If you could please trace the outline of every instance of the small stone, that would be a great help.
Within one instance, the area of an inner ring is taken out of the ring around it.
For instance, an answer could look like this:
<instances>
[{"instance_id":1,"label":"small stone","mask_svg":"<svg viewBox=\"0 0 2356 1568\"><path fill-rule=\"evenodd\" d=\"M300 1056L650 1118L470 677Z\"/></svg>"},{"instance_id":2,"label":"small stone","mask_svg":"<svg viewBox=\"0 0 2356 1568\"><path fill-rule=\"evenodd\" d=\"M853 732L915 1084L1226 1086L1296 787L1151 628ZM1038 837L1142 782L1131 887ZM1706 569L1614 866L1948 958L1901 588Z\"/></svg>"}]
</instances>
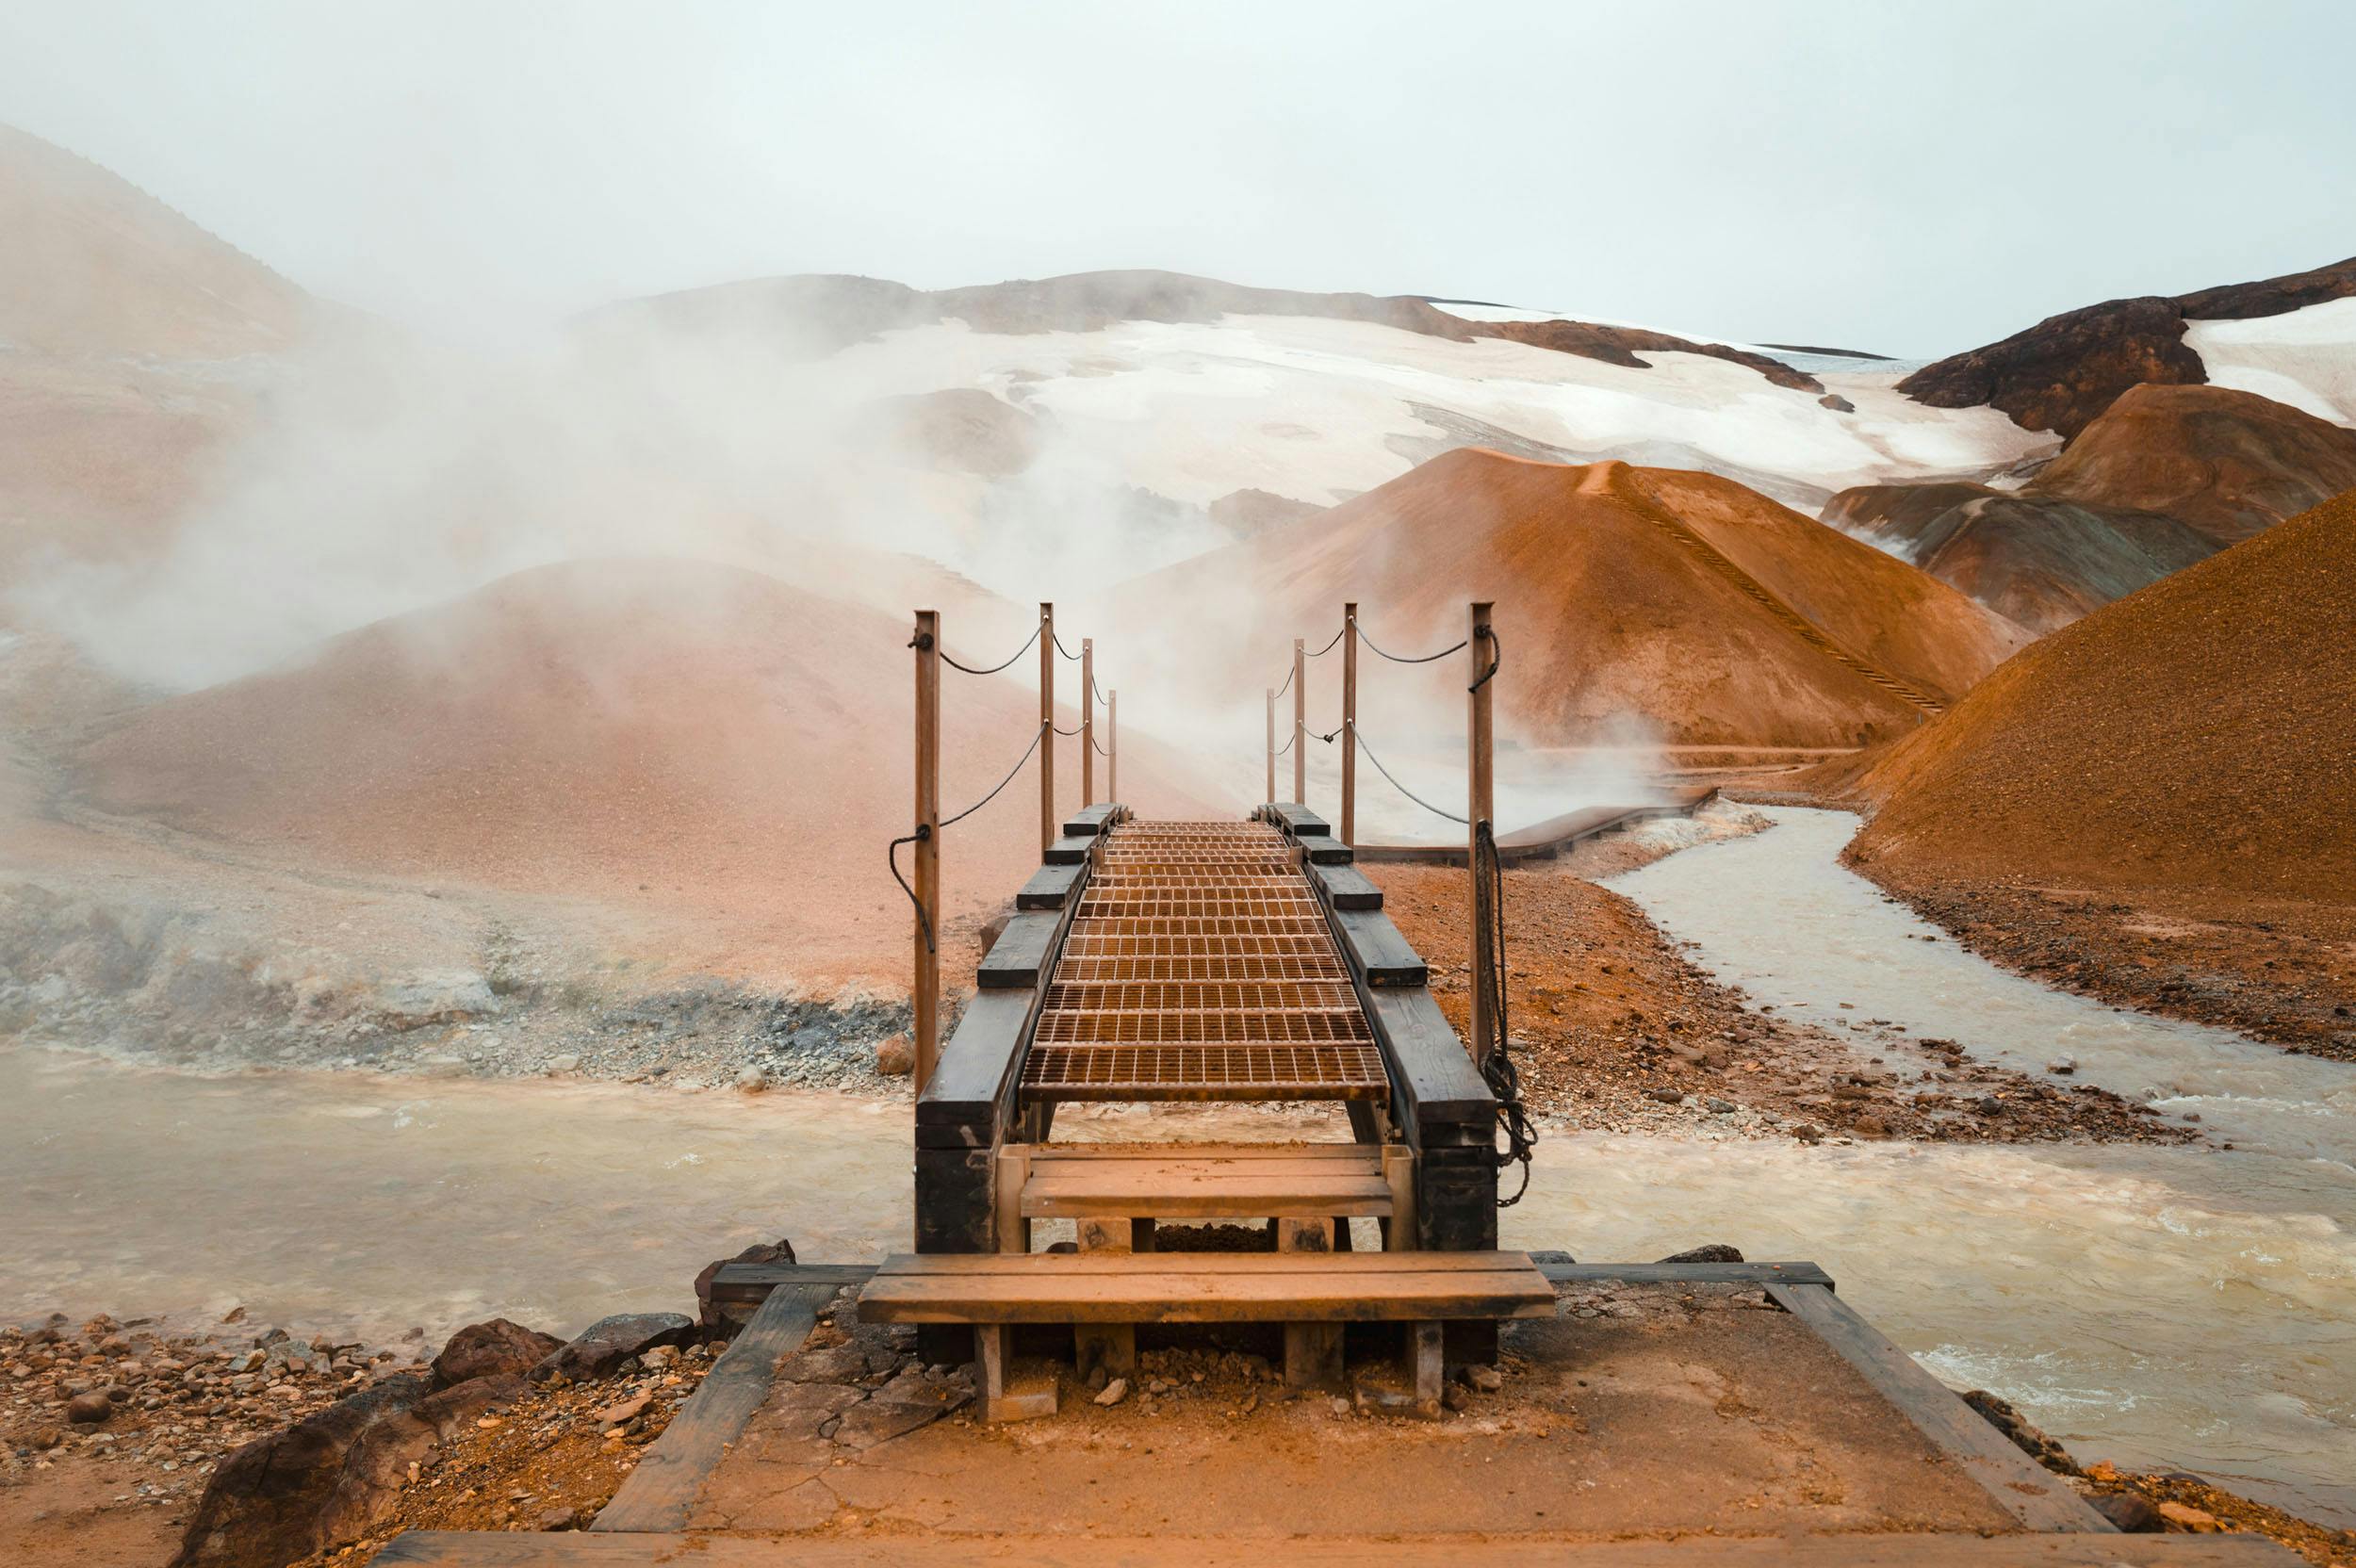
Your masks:
<instances>
[{"instance_id":1,"label":"small stone","mask_svg":"<svg viewBox=\"0 0 2356 1568\"><path fill-rule=\"evenodd\" d=\"M1341 1396L1333 1396L1329 1402L1333 1413L1337 1416L1346 1416L1351 1413L1352 1407L1350 1400Z\"/></svg>"},{"instance_id":2,"label":"small stone","mask_svg":"<svg viewBox=\"0 0 2356 1568\"><path fill-rule=\"evenodd\" d=\"M650 1401L650 1394L643 1393L594 1412L589 1418L592 1423L603 1427L614 1427L630 1421L644 1413Z\"/></svg>"},{"instance_id":3,"label":"small stone","mask_svg":"<svg viewBox=\"0 0 2356 1568\"><path fill-rule=\"evenodd\" d=\"M1682 1091L1674 1088L1660 1087L1644 1089L1644 1098L1665 1104L1677 1104L1682 1102L1685 1097Z\"/></svg>"},{"instance_id":4,"label":"small stone","mask_svg":"<svg viewBox=\"0 0 2356 1568\"><path fill-rule=\"evenodd\" d=\"M875 1048L875 1067L878 1073L888 1076L906 1076L912 1072L914 1062L913 1045L906 1034L898 1034L880 1041Z\"/></svg>"},{"instance_id":5,"label":"small stone","mask_svg":"<svg viewBox=\"0 0 2356 1568\"><path fill-rule=\"evenodd\" d=\"M1442 1395L1442 1405L1449 1411L1464 1411L1470 1402L1466 1389L1462 1384L1450 1384L1444 1389Z\"/></svg>"},{"instance_id":6,"label":"small stone","mask_svg":"<svg viewBox=\"0 0 2356 1568\"><path fill-rule=\"evenodd\" d=\"M1466 1384L1484 1393L1496 1393L1501 1390L1503 1382L1502 1375L1495 1366L1480 1364L1472 1364L1464 1367L1463 1378Z\"/></svg>"},{"instance_id":7,"label":"small stone","mask_svg":"<svg viewBox=\"0 0 2356 1568\"><path fill-rule=\"evenodd\" d=\"M2146 1498L2135 1493L2120 1493L2088 1498L2090 1505L2106 1518L2122 1533L2156 1533L2166 1529L2166 1516Z\"/></svg>"},{"instance_id":8,"label":"small stone","mask_svg":"<svg viewBox=\"0 0 2356 1568\"><path fill-rule=\"evenodd\" d=\"M549 1075L567 1074L578 1070L581 1064L581 1057L572 1054L564 1054L548 1057L545 1070Z\"/></svg>"},{"instance_id":9,"label":"small stone","mask_svg":"<svg viewBox=\"0 0 2356 1568\"><path fill-rule=\"evenodd\" d=\"M2216 1533L2221 1527L2214 1515L2201 1509L2170 1500L2157 1504L2157 1512L2169 1524L2178 1528L2197 1533Z\"/></svg>"},{"instance_id":10,"label":"small stone","mask_svg":"<svg viewBox=\"0 0 2356 1568\"><path fill-rule=\"evenodd\" d=\"M1108 1408L1119 1404L1127 1396L1129 1384L1126 1379L1115 1378L1106 1383L1102 1392L1095 1396L1094 1404Z\"/></svg>"},{"instance_id":11,"label":"small stone","mask_svg":"<svg viewBox=\"0 0 2356 1568\"><path fill-rule=\"evenodd\" d=\"M734 1086L741 1092L751 1094L763 1092L769 1086L768 1076L764 1070L756 1064L745 1068L739 1072L734 1081Z\"/></svg>"},{"instance_id":12,"label":"small stone","mask_svg":"<svg viewBox=\"0 0 2356 1568\"><path fill-rule=\"evenodd\" d=\"M2061 1055L2047 1063L2047 1072L2056 1075L2073 1075L2076 1069L2074 1059L2067 1055Z\"/></svg>"},{"instance_id":13,"label":"small stone","mask_svg":"<svg viewBox=\"0 0 2356 1568\"><path fill-rule=\"evenodd\" d=\"M98 1424L108 1420L113 1413L114 1404L106 1392L92 1391L75 1395L69 1400L66 1411L67 1421L75 1424Z\"/></svg>"},{"instance_id":14,"label":"small stone","mask_svg":"<svg viewBox=\"0 0 2356 1568\"><path fill-rule=\"evenodd\" d=\"M547 1510L540 1513L536 1521L536 1527L542 1531L561 1531L572 1528L577 1520L577 1511L568 1505Z\"/></svg>"},{"instance_id":15,"label":"small stone","mask_svg":"<svg viewBox=\"0 0 2356 1568\"><path fill-rule=\"evenodd\" d=\"M1722 1098L1712 1096L1706 1099L1705 1105L1711 1115L1726 1115L1733 1113L1736 1108L1734 1103Z\"/></svg>"}]
</instances>

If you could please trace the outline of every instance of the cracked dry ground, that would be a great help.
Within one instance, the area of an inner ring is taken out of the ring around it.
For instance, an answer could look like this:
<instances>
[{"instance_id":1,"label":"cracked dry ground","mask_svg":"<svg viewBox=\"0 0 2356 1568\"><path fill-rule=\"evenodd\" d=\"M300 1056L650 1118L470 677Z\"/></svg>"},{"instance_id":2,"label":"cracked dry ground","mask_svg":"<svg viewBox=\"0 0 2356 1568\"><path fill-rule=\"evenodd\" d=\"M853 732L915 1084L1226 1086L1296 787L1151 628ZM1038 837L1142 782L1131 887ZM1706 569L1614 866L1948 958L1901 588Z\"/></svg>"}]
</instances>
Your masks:
<instances>
[{"instance_id":1,"label":"cracked dry ground","mask_svg":"<svg viewBox=\"0 0 2356 1568\"><path fill-rule=\"evenodd\" d=\"M2197 1141L2198 1130L2167 1122L2142 1105L2090 1085L1972 1062L1951 1041L1910 1037L1902 1027L1859 1014L1851 1037L1786 1021L1702 972L1629 901L1558 865L1504 874L1509 1022L1527 1100L1539 1114L1577 1129L1662 1133L1704 1129L1730 1135L1988 1142ZM1460 1032L1470 1025L1469 892L1463 870L1386 864L1366 868L1385 892L1385 909L1432 968L1433 993Z\"/></svg>"}]
</instances>

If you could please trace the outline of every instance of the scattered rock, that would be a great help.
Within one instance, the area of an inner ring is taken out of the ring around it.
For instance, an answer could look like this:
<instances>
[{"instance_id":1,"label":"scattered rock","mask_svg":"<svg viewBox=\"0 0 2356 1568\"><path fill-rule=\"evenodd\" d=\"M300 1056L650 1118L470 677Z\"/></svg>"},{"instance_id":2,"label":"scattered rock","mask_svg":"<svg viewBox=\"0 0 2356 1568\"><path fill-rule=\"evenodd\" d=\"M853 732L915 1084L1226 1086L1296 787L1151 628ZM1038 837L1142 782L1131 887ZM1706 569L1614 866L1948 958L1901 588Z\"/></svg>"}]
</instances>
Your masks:
<instances>
[{"instance_id":1,"label":"scattered rock","mask_svg":"<svg viewBox=\"0 0 2356 1568\"><path fill-rule=\"evenodd\" d=\"M2047 1063L2047 1071L2052 1074L2067 1076L2075 1074L2076 1065L2073 1058L2063 1054Z\"/></svg>"},{"instance_id":2,"label":"scattered rock","mask_svg":"<svg viewBox=\"0 0 2356 1568\"><path fill-rule=\"evenodd\" d=\"M535 1365L530 1374L533 1380L543 1380L560 1374L576 1380L606 1376L628 1360L655 1346L679 1344L695 1331L695 1321L678 1313L614 1315L602 1319Z\"/></svg>"},{"instance_id":3,"label":"scattered rock","mask_svg":"<svg viewBox=\"0 0 2356 1568\"><path fill-rule=\"evenodd\" d=\"M1708 1244L1673 1254L1658 1261L1661 1264L1710 1263L1742 1263L1746 1261L1740 1250L1728 1244Z\"/></svg>"},{"instance_id":4,"label":"scattered rock","mask_svg":"<svg viewBox=\"0 0 2356 1568\"><path fill-rule=\"evenodd\" d=\"M2166 1529L2166 1521L2160 1510L2137 1493L2125 1492L2094 1496L2087 1499L2090 1505L2123 1533L2155 1533Z\"/></svg>"},{"instance_id":5,"label":"scattered rock","mask_svg":"<svg viewBox=\"0 0 2356 1568\"><path fill-rule=\"evenodd\" d=\"M739 1091L746 1093L761 1093L769 1086L768 1078L764 1070L756 1065L744 1067L735 1077L734 1086Z\"/></svg>"},{"instance_id":6,"label":"scattered rock","mask_svg":"<svg viewBox=\"0 0 2356 1568\"><path fill-rule=\"evenodd\" d=\"M1094 1403L1107 1408L1120 1404L1128 1393L1129 1384L1126 1379L1115 1378L1110 1380L1095 1397Z\"/></svg>"},{"instance_id":7,"label":"scattered rock","mask_svg":"<svg viewBox=\"0 0 2356 1568\"><path fill-rule=\"evenodd\" d=\"M591 1423L602 1427L620 1426L639 1416L647 1409L651 1396L649 1393L642 1391L625 1399L594 1412L589 1418Z\"/></svg>"},{"instance_id":8,"label":"scattered rock","mask_svg":"<svg viewBox=\"0 0 2356 1568\"><path fill-rule=\"evenodd\" d=\"M2221 1528L2215 1515L2193 1506L2170 1500L2158 1503L2156 1511L2169 1525L2179 1529L2196 1533L2217 1533Z\"/></svg>"},{"instance_id":9,"label":"scattered rock","mask_svg":"<svg viewBox=\"0 0 2356 1568\"><path fill-rule=\"evenodd\" d=\"M913 1045L908 1036L902 1034L892 1036L879 1042L875 1051L875 1066L878 1072L887 1076L897 1077L906 1076L912 1072L914 1062Z\"/></svg>"},{"instance_id":10,"label":"scattered rock","mask_svg":"<svg viewBox=\"0 0 2356 1568\"><path fill-rule=\"evenodd\" d=\"M796 1260L790 1239L781 1238L775 1243L752 1245L730 1259L716 1260L700 1270L695 1281L695 1290L698 1300L700 1324L707 1332L719 1329L728 1321L712 1301L711 1287L724 1263L734 1262L760 1264L794 1264Z\"/></svg>"},{"instance_id":11,"label":"scattered rock","mask_svg":"<svg viewBox=\"0 0 2356 1568\"><path fill-rule=\"evenodd\" d=\"M1685 1097L1683 1091L1675 1088L1656 1087L1644 1090L1644 1098L1665 1104L1675 1104L1681 1103Z\"/></svg>"},{"instance_id":12,"label":"scattered rock","mask_svg":"<svg viewBox=\"0 0 2356 1568\"><path fill-rule=\"evenodd\" d=\"M113 1413L114 1404L106 1391L92 1391L75 1395L68 1402L66 1409L67 1421L75 1424L94 1424L106 1422Z\"/></svg>"},{"instance_id":13,"label":"scattered rock","mask_svg":"<svg viewBox=\"0 0 2356 1568\"><path fill-rule=\"evenodd\" d=\"M1972 1390L1962 1395L1963 1399L2001 1432L2043 1467L2062 1475L2078 1476L2084 1472L2060 1445L2025 1419L2010 1403L1986 1390Z\"/></svg>"},{"instance_id":14,"label":"scattered rock","mask_svg":"<svg viewBox=\"0 0 2356 1568\"><path fill-rule=\"evenodd\" d=\"M1503 1376L1495 1366L1477 1363L1466 1365L1462 1371L1464 1383L1483 1393L1496 1393L1500 1391L1503 1385Z\"/></svg>"},{"instance_id":15,"label":"scattered rock","mask_svg":"<svg viewBox=\"0 0 2356 1568\"><path fill-rule=\"evenodd\" d=\"M446 1388L479 1377L524 1374L563 1348L563 1341L500 1317L459 1329L431 1364L436 1388Z\"/></svg>"},{"instance_id":16,"label":"scattered rock","mask_svg":"<svg viewBox=\"0 0 2356 1568\"><path fill-rule=\"evenodd\" d=\"M577 1510L570 1506L562 1506L543 1511L536 1519L536 1527L542 1531L559 1531L571 1529L577 1522Z\"/></svg>"}]
</instances>

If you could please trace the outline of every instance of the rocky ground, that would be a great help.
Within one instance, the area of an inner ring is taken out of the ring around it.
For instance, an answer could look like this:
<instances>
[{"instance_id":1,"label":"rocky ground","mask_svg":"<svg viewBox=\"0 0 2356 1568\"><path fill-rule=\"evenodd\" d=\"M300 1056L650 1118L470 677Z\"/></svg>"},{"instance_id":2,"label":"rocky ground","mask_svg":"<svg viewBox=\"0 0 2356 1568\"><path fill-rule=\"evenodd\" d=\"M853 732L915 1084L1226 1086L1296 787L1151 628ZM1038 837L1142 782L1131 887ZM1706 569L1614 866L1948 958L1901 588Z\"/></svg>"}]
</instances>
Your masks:
<instances>
[{"instance_id":1,"label":"rocky ground","mask_svg":"<svg viewBox=\"0 0 2356 1568\"><path fill-rule=\"evenodd\" d=\"M2356 1063L2356 906L2240 898L2205 890L2117 894L2078 888L1914 877L1877 864L1870 871L1879 884L1981 956L2017 972L2118 1005L2223 1027L2306 1054Z\"/></svg>"},{"instance_id":2,"label":"rocky ground","mask_svg":"<svg viewBox=\"0 0 2356 1568\"><path fill-rule=\"evenodd\" d=\"M2189 1142L2201 1135L2137 1102L2072 1079L2064 1061L2040 1077L1971 1060L1954 1041L1912 1037L1890 1021L1860 1016L1846 1036L1788 1022L1701 972L1630 902L1585 878L1637 864L1643 844L1605 842L1563 862L1506 873L1509 1028L1527 1100L1542 1118L1564 1128L1724 1136L1998 1142L2109 1141ZM1385 891L1385 909L1432 967L1434 993L1459 1029L1468 1027L1470 1005L1468 912L1463 872L1409 865L1367 868Z\"/></svg>"}]
</instances>

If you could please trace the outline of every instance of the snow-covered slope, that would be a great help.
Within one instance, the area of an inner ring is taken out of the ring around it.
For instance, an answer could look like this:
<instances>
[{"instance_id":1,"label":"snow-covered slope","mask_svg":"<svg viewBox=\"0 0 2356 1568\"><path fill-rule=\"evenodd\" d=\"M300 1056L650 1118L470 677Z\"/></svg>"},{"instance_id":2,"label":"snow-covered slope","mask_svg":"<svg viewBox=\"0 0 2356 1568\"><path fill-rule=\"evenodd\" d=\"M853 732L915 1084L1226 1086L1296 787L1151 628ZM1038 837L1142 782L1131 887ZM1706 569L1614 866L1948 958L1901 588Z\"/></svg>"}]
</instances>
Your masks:
<instances>
[{"instance_id":1,"label":"snow-covered slope","mask_svg":"<svg viewBox=\"0 0 2356 1568\"><path fill-rule=\"evenodd\" d=\"M2201 356L2212 384L2254 393L2343 425L2356 426L2356 296L2314 304L2284 314L2243 319L2188 321L2184 340Z\"/></svg>"}]
</instances>

